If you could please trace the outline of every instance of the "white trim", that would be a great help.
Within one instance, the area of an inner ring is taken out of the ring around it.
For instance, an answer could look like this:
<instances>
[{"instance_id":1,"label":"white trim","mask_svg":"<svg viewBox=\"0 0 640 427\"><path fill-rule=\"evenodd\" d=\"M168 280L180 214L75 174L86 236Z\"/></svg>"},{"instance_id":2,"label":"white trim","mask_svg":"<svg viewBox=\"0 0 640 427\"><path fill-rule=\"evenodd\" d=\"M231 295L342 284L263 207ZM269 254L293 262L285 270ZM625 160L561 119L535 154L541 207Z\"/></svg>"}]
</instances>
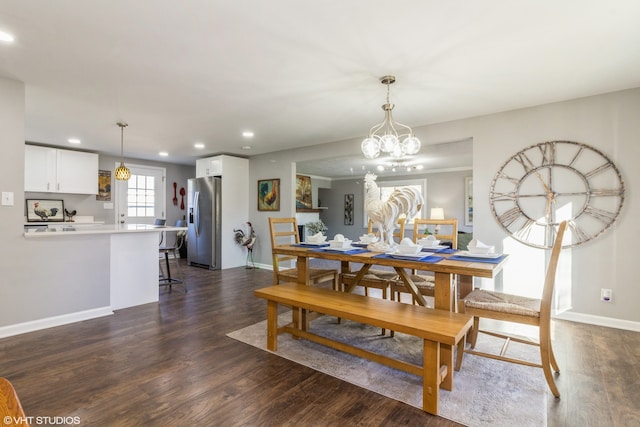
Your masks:
<instances>
[{"instance_id":1,"label":"white trim","mask_svg":"<svg viewBox=\"0 0 640 427\"><path fill-rule=\"evenodd\" d=\"M3 338L44 329L64 325L114 314L111 307L108 306L99 308L67 314L11 325L4 327L0 327L0 338Z\"/></svg>"},{"instance_id":2,"label":"white trim","mask_svg":"<svg viewBox=\"0 0 640 427\"><path fill-rule=\"evenodd\" d=\"M563 312L553 316L554 319L566 320L575 322L595 325L600 326L633 331L640 332L640 322L631 321L587 314L572 312Z\"/></svg>"},{"instance_id":3,"label":"white trim","mask_svg":"<svg viewBox=\"0 0 640 427\"><path fill-rule=\"evenodd\" d=\"M263 269L273 271L273 266L270 264L255 263L255 266L260 269Z\"/></svg>"}]
</instances>

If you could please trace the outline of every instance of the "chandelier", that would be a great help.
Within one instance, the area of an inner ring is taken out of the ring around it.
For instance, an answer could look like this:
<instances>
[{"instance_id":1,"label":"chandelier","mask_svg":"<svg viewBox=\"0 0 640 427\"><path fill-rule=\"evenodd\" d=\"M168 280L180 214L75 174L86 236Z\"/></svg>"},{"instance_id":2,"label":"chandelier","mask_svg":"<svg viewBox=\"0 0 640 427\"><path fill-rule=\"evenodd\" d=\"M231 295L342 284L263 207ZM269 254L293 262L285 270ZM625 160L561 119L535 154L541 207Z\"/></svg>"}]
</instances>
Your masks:
<instances>
[{"instance_id":1,"label":"chandelier","mask_svg":"<svg viewBox=\"0 0 640 427\"><path fill-rule=\"evenodd\" d=\"M115 178L116 180L125 181L129 180L131 176L131 170L124 165L123 146L123 136L124 128L129 125L125 123L119 122L117 124L121 129L121 159L120 166L117 167L114 172Z\"/></svg>"},{"instance_id":2,"label":"chandelier","mask_svg":"<svg viewBox=\"0 0 640 427\"><path fill-rule=\"evenodd\" d=\"M386 102L382 107L385 113L384 121L374 126L370 129L368 137L364 139L361 145L361 149L366 159L377 158L381 152L386 153L395 158L400 158L406 155L412 155L419 152L421 145L420 141L414 134L410 127L393 120L392 111L395 105L389 102L389 86L396 81L395 76L388 75L380 78L380 81L387 86L387 95Z\"/></svg>"}]
</instances>

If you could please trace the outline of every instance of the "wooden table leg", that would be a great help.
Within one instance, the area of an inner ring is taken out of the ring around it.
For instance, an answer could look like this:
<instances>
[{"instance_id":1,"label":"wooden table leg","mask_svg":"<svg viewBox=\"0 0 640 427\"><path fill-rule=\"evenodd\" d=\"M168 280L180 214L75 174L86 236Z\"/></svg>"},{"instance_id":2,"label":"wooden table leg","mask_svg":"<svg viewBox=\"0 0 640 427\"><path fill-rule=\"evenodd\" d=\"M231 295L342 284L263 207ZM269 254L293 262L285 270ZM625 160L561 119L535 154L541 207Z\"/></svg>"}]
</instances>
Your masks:
<instances>
[{"instance_id":1,"label":"wooden table leg","mask_svg":"<svg viewBox=\"0 0 640 427\"><path fill-rule=\"evenodd\" d=\"M459 275L459 291L460 297L461 299L467 296L473 289L473 276L465 275Z\"/></svg>"},{"instance_id":2,"label":"wooden table leg","mask_svg":"<svg viewBox=\"0 0 640 427\"><path fill-rule=\"evenodd\" d=\"M274 301L268 300L267 305L267 348L272 351L276 351L277 349L278 309L278 304Z\"/></svg>"},{"instance_id":3,"label":"wooden table leg","mask_svg":"<svg viewBox=\"0 0 640 427\"><path fill-rule=\"evenodd\" d=\"M358 285L360 281L365 275L367 273L371 266L371 264L364 264L363 266L358 272L355 277L353 281L345 290L345 292L349 293L353 291L354 288Z\"/></svg>"},{"instance_id":4,"label":"wooden table leg","mask_svg":"<svg viewBox=\"0 0 640 427\"><path fill-rule=\"evenodd\" d=\"M440 361L440 343L424 339L423 348L423 410L434 415L438 415L439 391Z\"/></svg>"},{"instance_id":5,"label":"wooden table leg","mask_svg":"<svg viewBox=\"0 0 640 427\"><path fill-rule=\"evenodd\" d=\"M304 256L297 256L297 270L298 274L297 281L299 284L303 284L309 286L310 284L308 258Z\"/></svg>"},{"instance_id":6,"label":"wooden table leg","mask_svg":"<svg viewBox=\"0 0 640 427\"><path fill-rule=\"evenodd\" d=\"M435 272L435 278L434 305L436 309L439 309L447 311L451 311L452 307L451 274L445 273Z\"/></svg>"},{"instance_id":7,"label":"wooden table leg","mask_svg":"<svg viewBox=\"0 0 640 427\"><path fill-rule=\"evenodd\" d=\"M405 285L410 291L415 300L419 305L427 307L428 306L422 294L420 293L415 284L407 274L404 268L398 267L394 267L394 268ZM436 289L437 291L437 284Z\"/></svg>"}]
</instances>

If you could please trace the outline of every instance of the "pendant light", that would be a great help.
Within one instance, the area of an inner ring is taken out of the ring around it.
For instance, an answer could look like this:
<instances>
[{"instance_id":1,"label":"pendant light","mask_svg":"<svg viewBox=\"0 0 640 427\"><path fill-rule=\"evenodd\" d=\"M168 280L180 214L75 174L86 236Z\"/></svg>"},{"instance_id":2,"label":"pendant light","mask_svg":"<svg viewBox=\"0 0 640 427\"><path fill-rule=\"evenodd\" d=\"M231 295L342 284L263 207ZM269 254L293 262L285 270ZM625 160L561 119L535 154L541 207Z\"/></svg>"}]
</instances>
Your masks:
<instances>
[{"instance_id":1,"label":"pendant light","mask_svg":"<svg viewBox=\"0 0 640 427\"><path fill-rule=\"evenodd\" d=\"M116 180L125 181L129 180L131 176L131 170L124 165L123 146L123 136L124 128L129 125L126 123L118 122L117 124L121 129L121 161L120 166L117 167L114 172L115 178Z\"/></svg>"},{"instance_id":2,"label":"pendant light","mask_svg":"<svg viewBox=\"0 0 640 427\"><path fill-rule=\"evenodd\" d=\"M421 142L414 134L410 127L395 121L392 116L392 111L395 105L389 101L389 87L396 81L395 76L389 75L380 78L380 81L387 86L387 95L386 102L382 107L385 113L384 121L372 127L367 138L362 141L361 149L366 159L372 159L378 157L381 152L387 153L394 158L400 158L406 155L412 155L418 153L421 146Z\"/></svg>"}]
</instances>

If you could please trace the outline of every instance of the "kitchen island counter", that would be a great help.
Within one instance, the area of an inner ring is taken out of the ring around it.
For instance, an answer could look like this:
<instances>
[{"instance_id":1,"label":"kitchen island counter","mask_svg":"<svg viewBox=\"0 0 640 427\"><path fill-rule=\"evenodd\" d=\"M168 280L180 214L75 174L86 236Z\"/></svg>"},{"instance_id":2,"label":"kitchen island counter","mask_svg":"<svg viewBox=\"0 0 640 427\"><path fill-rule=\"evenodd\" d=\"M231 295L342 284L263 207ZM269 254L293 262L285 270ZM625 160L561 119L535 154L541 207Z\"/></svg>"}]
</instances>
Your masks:
<instances>
[{"instance_id":1,"label":"kitchen island counter","mask_svg":"<svg viewBox=\"0 0 640 427\"><path fill-rule=\"evenodd\" d=\"M142 233L151 232L174 231L186 231L188 227L160 226L145 224L102 224L98 225L94 224L78 223L51 223L46 225L29 226L25 226L24 235L25 238L43 238L60 236L79 235L102 234Z\"/></svg>"}]
</instances>

